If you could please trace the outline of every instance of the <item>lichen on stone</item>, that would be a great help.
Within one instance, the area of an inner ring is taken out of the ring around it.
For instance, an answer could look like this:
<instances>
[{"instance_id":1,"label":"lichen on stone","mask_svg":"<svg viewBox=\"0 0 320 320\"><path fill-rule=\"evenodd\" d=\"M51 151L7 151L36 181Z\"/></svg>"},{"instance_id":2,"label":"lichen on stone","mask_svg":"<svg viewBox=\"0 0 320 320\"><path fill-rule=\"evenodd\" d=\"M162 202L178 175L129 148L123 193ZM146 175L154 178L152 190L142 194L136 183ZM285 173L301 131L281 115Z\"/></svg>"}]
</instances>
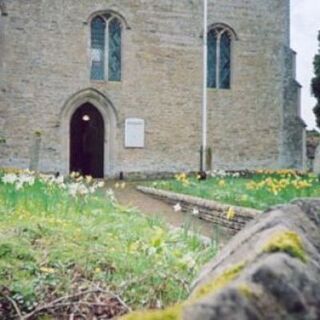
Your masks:
<instances>
[{"instance_id":1,"label":"lichen on stone","mask_svg":"<svg viewBox=\"0 0 320 320\"><path fill-rule=\"evenodd\" d=\"M244 268L246 264L245 262L242 262L238 264L231 267L226 270L212 281L210 283L206 284L198 289L196 291L194 295L194 299L200 299L210 294L212 294L216 292L227 285L239 275L239 274Z\"/></svg>"},{"instance_id":2,"label":"lichen on stone","mask_svg":"<svg viewBox=\"0 0 320 320\"><path fill-rule=\"evenodd\" d=\"M255 295L255 294L253 290L249 285L245 283L240 283L242 284L239 284L237 288L241 295L242 295L249 299L253 298Z\"/></svg>"},{"instance_id":3,"label":"lichen on stone","mask_svg":"<svg viewBox=\"0 0 320 320\"><path fill-rule=\"evenodd\" d=\"M272 236L268 243L263 247L263 252L284 252L294 257L299 259L303 262L307 262L307 257L305 252L301 238L298 234L292 231L283 231Z\"/></svg>"}]
</instances>

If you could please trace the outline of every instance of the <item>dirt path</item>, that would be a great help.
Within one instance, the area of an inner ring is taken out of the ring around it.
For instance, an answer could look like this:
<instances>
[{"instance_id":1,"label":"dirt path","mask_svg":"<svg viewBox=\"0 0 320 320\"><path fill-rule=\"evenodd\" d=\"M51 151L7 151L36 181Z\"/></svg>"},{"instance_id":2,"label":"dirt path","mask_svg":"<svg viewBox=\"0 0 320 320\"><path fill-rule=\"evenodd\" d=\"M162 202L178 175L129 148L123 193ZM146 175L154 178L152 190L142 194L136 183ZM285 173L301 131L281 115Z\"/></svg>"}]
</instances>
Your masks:
<instances>
[{"instance_id":1,"label":"dirt path","mask_svg":"<svg viewBox=\"0 0 320 320\"><path fill-rule=\"evenodd\" d=\"M123 189L119 188L115 188L115 182L111 182L109 186L114 190L116 197L120 204L127 206L134 207L140 210L145 215L161 217L174 227L181 227L186 224L193 226L190 229L205 236L216 240L223 244L230 236L226 235L222 230L210 223L204 221L185 213L179 212L175 212L171 206L159 200L155 199L136 190L135 188L137 184L132 182L126 183L126 187Z\"/></svg>"}]
</instances>

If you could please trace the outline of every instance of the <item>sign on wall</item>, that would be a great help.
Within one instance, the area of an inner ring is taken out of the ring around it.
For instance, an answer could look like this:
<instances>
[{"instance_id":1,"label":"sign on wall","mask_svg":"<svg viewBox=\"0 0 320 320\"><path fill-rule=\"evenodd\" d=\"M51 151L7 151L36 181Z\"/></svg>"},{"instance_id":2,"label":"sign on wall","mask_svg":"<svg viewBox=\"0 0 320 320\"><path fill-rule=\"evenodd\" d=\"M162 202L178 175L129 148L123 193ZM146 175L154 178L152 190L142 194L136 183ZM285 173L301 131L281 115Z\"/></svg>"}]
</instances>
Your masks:
<instances>
[{"instance_id":1,"label":"sign on wall","mask_svg":"<svg viewBox=\"0 0 320 320\"><path fill-rule=\"evenodd\" d=\"M128 118L130 119L126 119L125 126L125 147L130 148L144 148L145 124L145 123L143 119L135 118Z\"/></svg>"}]
</instances>

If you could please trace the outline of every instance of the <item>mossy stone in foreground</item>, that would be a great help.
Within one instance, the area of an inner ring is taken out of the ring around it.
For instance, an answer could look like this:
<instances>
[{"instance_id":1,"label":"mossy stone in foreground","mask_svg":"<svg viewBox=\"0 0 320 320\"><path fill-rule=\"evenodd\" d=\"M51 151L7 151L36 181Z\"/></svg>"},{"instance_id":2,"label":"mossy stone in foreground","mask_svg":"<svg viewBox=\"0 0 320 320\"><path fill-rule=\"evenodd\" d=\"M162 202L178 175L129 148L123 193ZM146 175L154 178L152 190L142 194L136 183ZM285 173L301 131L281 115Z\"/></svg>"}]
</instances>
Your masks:
<instances>
[{"instance_id":1,"label":"mossy stone in foreground","mask_svg":"<svg viewBox=\"0 0 320 320\"><path fill-rule=\"evenodd\" d=\"M264 246L263 251L268 253L275 252L284 252L294 257L299 259L304 262L306 262L307 258L302 242L301 237L296 233L292 231L285 231L276 234L272 237L268 243Z\"/></svg>"}]
</instances>

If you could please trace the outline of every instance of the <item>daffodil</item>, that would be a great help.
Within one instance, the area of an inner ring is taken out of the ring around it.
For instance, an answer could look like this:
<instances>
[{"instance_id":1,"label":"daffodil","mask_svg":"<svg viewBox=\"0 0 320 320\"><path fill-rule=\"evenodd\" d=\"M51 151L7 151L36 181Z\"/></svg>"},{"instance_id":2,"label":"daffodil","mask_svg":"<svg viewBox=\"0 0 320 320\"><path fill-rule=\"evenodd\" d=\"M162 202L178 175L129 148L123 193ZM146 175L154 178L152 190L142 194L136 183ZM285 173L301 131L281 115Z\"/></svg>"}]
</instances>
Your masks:
<instances>
[{"instance_id":1,"label":"daffodil","mask_svg":"<svg viewBox=\"0 0 320 320\"><path fill-rule=\"evenodd\" d=\"M151 240L151 245L156 248L160 247L164 241L164 234L165 234L163 229L161 228L156 228L155 233Z\"/></svg>"},{"instance_id":2,"label":"daffodil","mask_svg":"<svg viewBox=\"0 0 320 320\"><path fill-rule=\"evenodd\" d=\"M236 214L235 209L233 207L229 207L228 211L227 212L226 216L228 220L233 220Z\"/></svg>"},{"instance_id":3,"label":"daffodil","mask_svg":"<svg viewBox=\"0 0 320 320\"><path fill-rule=\"evenodd\" d=\"M91 183L93 179L92 176L89 175L85 177L85 179L86 183L90 184Z\"/></svg>"},{"instance_id":4,"label":"daffodil","mask_svg":"<svg viewBox=\"0 0 320 320\"><path fill-rule=\"evenodd\" d=\"M181 203L177 203L176 206L175 204L173 208L175 212L180 212L182 209L181 205L179 204Z\"/></svg>"},{"instance_id":5,"label":"daffodil","mask_svg":"<svg viewBox=\"0 0 320 320\"><path fill-rule=\"evenodd\" d=\"M98 188L103 188L105 186L105 182L103 181L99 181L97 185Z\"/></svg>"},{"instance_id":6,"label":"daffodil","mask_svg":"<svg viewBox=\"0 0 320 320\"><path fill-rule=\"evenodd\" d=\"M55 273L55 269L52 268L42 267L41 266L40 271L43 273L51 274Z\"/></svg>"},{"instance_id":7,"label":"daffodil","mask_svg":"<svg viewBox=\"0 0 320 320\"><path fill-rule=\"evenodd\" d=\"M196 206L195 209L194 207L192 213L194 216L198 216L199 214L199 210Z\"/></svg>"},{"instance_id":8,"label":"daffodil","mask_svg":"<svg viewBox=\"0 0 320 320\"><path fill-rule=\"evenodd\" d=\"M12 175L10 172L9 174L5 174L2 178L2 182L6 184L14 184L18 179L17 175L12 173Z\"/></svg>"},{"instance_id":9,"label":"daffodil","mask_svg":"<svg viewBox=\"0 0 320 320\"><path fill-rule=\"evenodd\" d=\"M220 188L221 187L222 188L226 186L226 181L222 179L223 180L220 180L218 184Z\"/></svg>"},{"instance_id":10,"label":"daffodil","mask_svg":"<svg viewBox=\"0 0 320 320\"><path fill-rule=\"evenodd\" d=\"M139 242L135 242L130 244L128 249L130 253L136 253L138 251L139 247Z\"/></svg>"}]
</instances>

